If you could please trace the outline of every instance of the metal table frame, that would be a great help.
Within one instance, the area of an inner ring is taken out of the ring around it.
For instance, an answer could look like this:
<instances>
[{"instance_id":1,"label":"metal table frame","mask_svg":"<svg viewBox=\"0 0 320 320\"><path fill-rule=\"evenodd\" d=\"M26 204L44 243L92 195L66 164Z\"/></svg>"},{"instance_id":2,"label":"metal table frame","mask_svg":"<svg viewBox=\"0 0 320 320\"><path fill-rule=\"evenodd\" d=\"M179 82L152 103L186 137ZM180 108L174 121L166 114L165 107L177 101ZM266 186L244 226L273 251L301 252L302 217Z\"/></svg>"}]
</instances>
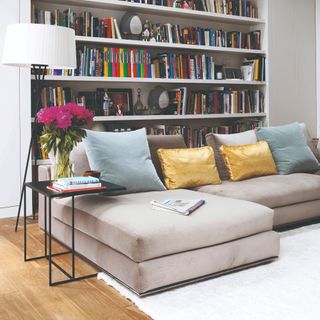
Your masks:
<instances>
[{"instance_id":1,"label":"metal table frame","mask_svg":"<svg viewBox=\"0 0 320 320\"><path fill-rule=\"evenodd\" d=\"M108 186L109 190L95 190L65 193L61 194L48 190L47 191L36 187L36 184L32 183L25 183L23 188L24 204L24 261L32 261L42 259L47 259L49 263L49 285L53 286L81 280L96 277L98 273L95 273L77 277L75 273L75 200L75 196L79 195L104 193L112 191L124 190L126 188L105 182L101 184ZM26 188L28 187L44 196L44 255L33 257L27 257L27 229ZM71 197L72 201L72 220L71 225L72 233L71 246L70 250L56 253L53 253L52 248L53 237L52 236L52 199L59 197ZM71 274L54 261L53 258L59 256L66 255L71 254L72 263L71 266ZM53 266L63 273L69 279L53 282L52 269ZM50 180L49 181L39 182L46 186L51 184ZM47 204L49 210L47 211Z\"/></svg>"}]
</instances>

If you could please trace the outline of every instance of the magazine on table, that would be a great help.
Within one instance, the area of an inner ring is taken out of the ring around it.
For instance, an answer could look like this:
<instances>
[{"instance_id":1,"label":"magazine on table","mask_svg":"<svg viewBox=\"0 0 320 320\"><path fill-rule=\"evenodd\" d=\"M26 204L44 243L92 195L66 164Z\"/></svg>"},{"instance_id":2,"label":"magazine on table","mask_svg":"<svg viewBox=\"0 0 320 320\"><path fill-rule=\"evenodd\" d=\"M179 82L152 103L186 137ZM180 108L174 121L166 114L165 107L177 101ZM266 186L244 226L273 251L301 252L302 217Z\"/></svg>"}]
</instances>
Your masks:
<instances>
[{"instance_id":1,"label":"magazine on table","mask_svg":"<svg viewBox=\"0 0 320 320\"><path fill-rule=\"evenodd\" d=\"M205 203L205 202L206 201L197 199L198 200L188 200L172 199L168 199L160 202L153 200L151 203L153 209L163 211L180 214L183 215L189 215Z\"/></svg>"}]
</instances>

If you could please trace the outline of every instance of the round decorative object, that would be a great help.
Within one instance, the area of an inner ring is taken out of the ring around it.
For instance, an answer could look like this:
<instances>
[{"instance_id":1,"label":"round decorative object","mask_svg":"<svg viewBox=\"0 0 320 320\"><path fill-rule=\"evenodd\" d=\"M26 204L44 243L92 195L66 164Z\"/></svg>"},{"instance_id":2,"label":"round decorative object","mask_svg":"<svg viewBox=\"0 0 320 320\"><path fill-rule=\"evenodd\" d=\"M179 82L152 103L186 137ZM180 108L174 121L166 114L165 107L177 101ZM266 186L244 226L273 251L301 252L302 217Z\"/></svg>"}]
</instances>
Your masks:
<instances>
[{"instance_id":1,"label":"round decorative object","mask_svg":"<svg viewBox=\"0 0 320 320\"><path fill-rule=\"evenodd\" d=\"M141 19L135 13L129 12L122 17L120 24L120 30L122 34L125 38L134 39L139 39L141 32L142 34L143 25Z\"/></svg>"},{"instance_id":2,"label":"round decorative object","mask_svg":"<svg viewBox=\"0 0 320 320\"><path fill-rule=\"evenodd\" d=\"M162 110L166 109L169 105L169 97L168 93L166 89L160 86L156 86L153 90L150 91L148 99L148 104L151 111L151 113L156 114L161 113Z\"/></svg>"}]
</instances>

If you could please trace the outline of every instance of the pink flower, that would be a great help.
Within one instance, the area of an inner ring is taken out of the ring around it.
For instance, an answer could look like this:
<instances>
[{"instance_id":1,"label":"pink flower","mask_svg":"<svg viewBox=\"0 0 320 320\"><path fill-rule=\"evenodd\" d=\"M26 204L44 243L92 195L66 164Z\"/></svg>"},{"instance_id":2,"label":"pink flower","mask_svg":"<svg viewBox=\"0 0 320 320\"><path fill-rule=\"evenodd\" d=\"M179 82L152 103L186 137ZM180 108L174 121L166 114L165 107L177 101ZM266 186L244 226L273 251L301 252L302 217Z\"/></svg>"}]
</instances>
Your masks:
<instances>
[{"instance_id":1,"label":"pink flower","mask_svg":"<svg viewBox=\"0 0 320 320\"><path fill-rule=\"evenodd\" d=\"M38 113L36 118L38 122L44 124L45 126L49 126L54 125L55 128L63 129L67 129L73 125L80 126L93 119L94 114L90 111L83 107L76 104L72 102L67 104L60 107L54 106L47 108L42 108Z\"/></svg>"},{"instance_id":2,"label":"pink flower","mask_svg":"<svg viewBox=\"0 0 320 320\"><path fill-rule=\"evenodd\" d=\"M77 120L81 120L90 121L93 119L94 114L90 111L83 107L75 104L76 103L70 102L72 103L69 103L64 106L63 107L71 113Z\"/></svg>"},{"instance_id":3,"label":"pink flower","mask_svg":"<svg viewBox=\"0 0 320 320\"><path fill-rule=\"evenodd\" d=\"M55 127L57 128L66 129L70 127L71 126L73 117L72 114L63 110L59 111L56 117L56 123Z\"/></svg>"}]
</instances>

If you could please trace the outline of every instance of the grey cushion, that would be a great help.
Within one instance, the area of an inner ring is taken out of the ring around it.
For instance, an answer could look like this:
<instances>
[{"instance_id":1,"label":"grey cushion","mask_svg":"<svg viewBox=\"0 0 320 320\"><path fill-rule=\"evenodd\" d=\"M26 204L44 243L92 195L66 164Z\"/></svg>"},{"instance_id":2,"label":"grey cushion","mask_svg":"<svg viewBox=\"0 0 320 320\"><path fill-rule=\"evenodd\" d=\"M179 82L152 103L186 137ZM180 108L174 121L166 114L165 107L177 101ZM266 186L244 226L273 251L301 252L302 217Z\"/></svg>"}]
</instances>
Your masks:
<instances>
[{"instance_id":1,"label":"grey cushion","mask_svg":"<svg viewBox=\"0 0 320 320\"><path fill-rule=\"evenodd\" d=\"M76 228L138 262L158 257L219 244L273 229L273 210L254 203L209 195L187 190L169 190L171 191L142 193L109 197L97 196L86 196L78 197L75 202L76 209L75 218ZM171 198L176 199L203 199L207 202L188 217L152 209L149 202L154 199L159 201ZM70 225L71 221L71 199L55 200L55 209L53 213L56 218Z\"/></svg>"},{"instance_id":2,"label":"grey cushion","mask_svg":"<svg viewBox=\"0 0 320 320\"><path fill-rule=\"evenodd\" d=\"M314 172L319 169L319 163L315 156L312 152L307 143L307 141L298 123L293 123L291 124L266 128L257 128L256 133L259 140L262 140L267 142L269 146L279 174L285 175L287 174L303 172Z\"/></svg>"},{"instance_id":3,"label":"grey cushion","mask_svg":"<svg viewBox=\"0 0 320 320\"><path fill-rule=\"evenodd\" d=\"M84 140L90 167L93 170L101 172L101 179L119 185L124 186L126 190L118 193L130 193L152 191L164 191L165 187L158 176L152 161L147 140L146 128L142 128L134 131L118 132L99 132L86 130L87 135Z\"/></svg>"},{"instance_id":4,"label":"grey cushion","mask_svg":"<svg viewBox=\"0 0 320 320\"><path fill-rule=\"evenodd\" d=\"M207 144L213 148L215 156L216 163L221 180L229 180L230 178L228 170L225 164L222 156L220 153L219 149L221 145L226 145L231 146L236 145L253 144L257 142L257 138L254 130L250 130L245 132L234 134L218 134L210 133L206 135L206 140Z\"/></svg>"},{"instance_id":5,"label":"grey cushion","mask_svg":"<svg viewBox=\"0 0 320 320\"><path fill-rule=\"evenodd\" d=\"M220 185L209 185L196 188L199 191L221 196L252 201L266 206L270 208L275 208L302 202L320 199L320 176L311 174L298 173L284 176L282 175L276 175L254 178L237 182L225 181Z\"/></svg>"}]
</instances>

